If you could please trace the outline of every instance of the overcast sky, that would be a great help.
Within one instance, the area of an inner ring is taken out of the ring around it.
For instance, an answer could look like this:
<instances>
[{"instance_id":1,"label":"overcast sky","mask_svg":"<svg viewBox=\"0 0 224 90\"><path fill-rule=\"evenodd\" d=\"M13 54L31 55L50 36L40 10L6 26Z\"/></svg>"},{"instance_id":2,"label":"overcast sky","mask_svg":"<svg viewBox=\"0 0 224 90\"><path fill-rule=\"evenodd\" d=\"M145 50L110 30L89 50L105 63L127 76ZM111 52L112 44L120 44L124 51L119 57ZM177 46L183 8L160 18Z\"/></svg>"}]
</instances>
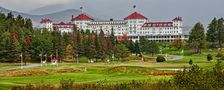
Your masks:
<instances>
[{"instance_id":1,"label":"overcast sky","mask_svg":"<svg viewBox=\"0 0 224 90\"><path fill-rule=\"evenodd\" d=\"M137 11L138 11L143 14L147 17L152 21L167 21L176 16L182 16L186 25L192 25L197 22L200 21L205 24L206 24L211 21L212 18L217 17L224 17L224 0L0 0L0 6L13 10L24 12L27 12L35 14L39 13L42 14L49 12L54 12L67 9L77 9L81 6L84 6L84 11L87 13L91 14L95 17L105 19L112 18L121 19L128 15L129 14L134 11L132 7L133 5L137 5ZM102 17L97 17L97 16L101 16Z\"/></svg>"}]
</instances>

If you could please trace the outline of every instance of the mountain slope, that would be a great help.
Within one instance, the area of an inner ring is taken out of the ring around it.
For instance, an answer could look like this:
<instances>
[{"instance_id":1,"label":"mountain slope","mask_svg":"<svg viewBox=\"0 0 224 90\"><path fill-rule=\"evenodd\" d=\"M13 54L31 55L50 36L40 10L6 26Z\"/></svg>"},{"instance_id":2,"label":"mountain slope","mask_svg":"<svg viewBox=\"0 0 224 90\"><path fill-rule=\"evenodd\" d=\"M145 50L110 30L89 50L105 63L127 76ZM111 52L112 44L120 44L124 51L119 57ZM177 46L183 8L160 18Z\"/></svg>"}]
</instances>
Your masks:
<instances>
[{"instance_id":1,"label":"mountain slope","mask_svg":"<svg viewBox=\"0 0 224 90\"><path fill-rule=\"evenodd\" d=\"M12 12L15 16L20 15L24 16L23 17L32 19L34 27L35 26L37 26L41 23L39 23L42 17L43 18L48 18L52 19L55 23L62 22L60 21L69 22L71 20L71 16L73 15L75 16L79 14L81 12L78 10L74 9L70 9L66 10L53 13L49 14L39 15L33 15L25 13L21 13L21 12L14 11L1 7L0 6L0 11L4 13L5 14L10 13L8 12Z\"/></svg>"}]
</instances>

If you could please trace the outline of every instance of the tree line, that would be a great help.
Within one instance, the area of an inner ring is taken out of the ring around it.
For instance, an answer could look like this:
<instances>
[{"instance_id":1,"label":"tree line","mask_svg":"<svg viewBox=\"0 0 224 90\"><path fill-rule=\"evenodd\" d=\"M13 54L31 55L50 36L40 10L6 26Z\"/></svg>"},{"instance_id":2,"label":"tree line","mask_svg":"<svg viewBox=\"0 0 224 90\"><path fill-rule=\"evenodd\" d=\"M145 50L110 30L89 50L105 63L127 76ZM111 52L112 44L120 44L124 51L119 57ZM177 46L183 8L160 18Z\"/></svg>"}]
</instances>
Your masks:
<instances>
[{"instance_id":1,"label":"tree line","mask_svg":"<svg viewBox=\"0 0 224 90\"><path fill-rule=\"evenodd\" d=\"M224 41L224 19L222 18L218 19L214 18L208 26L208 29L206 33L206 29L205 31L204 26L199 22L195 24L190 33L189 39L188 41L189 47L193 52L194 53L201 53L201 50L204 48L219 48L220 52L222 50Z\"/></svg>"},{"instance_id":2,"label":"tree line","mask_svg":"<svg viewBox=\"0 0 224 90\"><path fill-rule=\"evenodd\" d=\"M125 57L128 57L130 53L136 53L136 57L137 55L141 56L142 54L141 52L154 54L158 52L157 43L148 41L147 39L143 38L138 42L134 42L130 40L118 41L114 35L113 28L111 31L113 32L109 36L105 36L103 30L100 30L100 32L90 32L90 30L77 30L75 27L72 33L62 33L58 30L51 31L35 29L32 27L32 23L31 19L24 18L19 14L16 18L11 12L6 15L0 12L0 61L3 62L5 61L10 62L19 61L21 58L21 54L26 63L27 60L39 61L41 57L51 58L52 57L56 57L62 60L64 58L67 56L85 56L90 60L103 61L107 59L112 59L113 57L119 60Z\"/></svg>"}]
</instances>

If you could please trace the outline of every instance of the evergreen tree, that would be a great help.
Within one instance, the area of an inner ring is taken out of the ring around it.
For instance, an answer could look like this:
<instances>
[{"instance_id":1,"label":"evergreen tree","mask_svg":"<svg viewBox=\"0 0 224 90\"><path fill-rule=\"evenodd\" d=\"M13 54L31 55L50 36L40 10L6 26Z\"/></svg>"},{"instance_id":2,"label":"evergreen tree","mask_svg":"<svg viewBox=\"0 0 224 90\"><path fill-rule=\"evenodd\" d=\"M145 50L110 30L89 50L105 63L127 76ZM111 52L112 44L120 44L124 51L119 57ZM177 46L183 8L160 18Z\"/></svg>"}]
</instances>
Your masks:
<instances>
[{"instance_id":1,"label":"evergreen tree","mask_svg":"<svg viewBox=\"0 0 224 90\"><path fill-rule=\"evenodd\" d=\"M217 37L218 31L217 33L218 27L217 29L218 23L218 22L215 17L210 24L209 24L206 36L207 36L206 39L207 41L213 43L213 45L216 41L217 43Z\"/></svg>"},{"instance_id":2,"label":"evergreen tree","mask_svg":"<svg viewBox=\"0 0 224 90\"><path fill-rule=\"evenodd\" d=\"M136 40L135 45L134 51L137 57L138 54L141 54L141 52L138 41L137 42Z\"/></svg>"},{"instance_id":3,"label":"evergreen tree","mask_svg":"<svg viewBox=\"0 0 224 90\"><path fill-rule=\"evenodd\" d=\"M130 52L134 53L135 51L135 46L132 40L129 40L129 47L128 47Z\"/></svg>"},{"instance_id":4,"label":"evergreen tree","mask_svg":"<svg viewBox=\"0 0 224 90\"><path fill-rule=\"evenodd\" d=\"M155 56L153 55L159 52L159 48L157 44L155 43L157 42L152 41L148 43L149 44L145 46L147 46L146 51L146 52L151 54L153 56Z\"/></svg>"},{"instance_id":5,"label":"evergreen tree","mask_svg":"<svg viewBox=\"0 0 224 90\"><path fill-rule=\"evenodd\" d=\"M17 25L17 26L22 27L24 27L24 22L25 24L24 18L20 15L18 15L16 19Z\"/></svg>"},{"instance_id":6,"label":"evergreen tree","mask_svg":"<svg viewBox=\"0 0 224 90\"><path fill-rule=\"evenodd\" d=\"M221 17L218 21L218 27L217 25L218 31L218 36L217 34L218 38L217 36L219 46L221 49L219 50L222 50L222 45L224 41L224 19L222 18Z\"/></svg>"},{"instance_id":7,"label":"evergreen tree","mask_svg":"<svg viewBox=\"0 0 224 90\"><path fill-rule=\"evenodd\" d=\"M12 12L9 12L7 15L6 19L9 20L14 20L14 16Z\"/></svg>"},{"instance_id":8,"label":"evergreen tree","mask_svg":"<svg viewBox=\"0 0 224 90\"><path fill-rule=\"evenodd\" d=\"M144 37L140 37L139 44L140 42L140 48L141 52L147 52L146 49L147 51L149 41L145 38Z\"/></svg>"},{"instance_id":9,"label":"evergreen tree","mask_svg":"<svg viewBox=\"0 0 224 90\"><path fill-rule=\"evenodd\" d=\"M81 37L83 37L81 32L77 30L76 33L76 49L75 47L76 51L76 54L81 55L85 54L84 53L84 49L83 42L82 43L83 38Z\"/></svg>"},{"instance_id":10,"label":"evergreen tree","mask_svg":"<svg viewBox=\"0 0 224 90\"><path fill-rule=\"evenodd\" d=\"M204 48L205 44L205 38L204 27L203 26L199 21L193 28L191 32L190 31L189 42L190 46L194 53L201 53L201 49Z\"/></svg>"},{"instance_id":11,"label":"evergreen tree","mask_svg":"<svg viewBox=\"0 0 224 90\"><path fill-rule=\"evenodd\" d=\"M119 44L115 46L115 57L119 59L117 60L120 60L120 58L124 58L129 56L129 53L128 48L126 48L124 44Z\"/></svg>"},{"instance_id":12,"label":"evergreen tree","mask_svg":"<svg viewBox=\"0 0 224 90\"><path fill-rule=\"evenodd\" d=\"M115 46L116 42L116 37L114 35L114 29L112 27L111 32L110 39L111 45L111 49Z\"/></svg>"},{"instance_id":13,"label":"evergreen tree","mask_svg":"<svg viewBox=\"0 0 224 90\"><path fill-rule=\"evenodd\" d=\"M32 20L31 19L27 19L26 17L25 22L25 27L30 30L33 30Z\"/></svg>"},{"instance_id":14,"label":"evergreen tree","mask_svg":"<svg viewBox=\"0 0 224 90\"><path fill-rule=\"evenodd\" d=\"M91 33L88 39L88 43L89 41L87 48L87 54L86 54L90 61L91 60L97 55L97 53L94 39L94 32L92 35Z\"/></svg>"},{"instance_id":15,"label":"evergreen tree","mask_svg":"<svg viewBox=\"0 0 224 90\"><path fill-rule=\"evenodd\" d=\"M105 44L105 38L103 30L101 29L99 36L99 38L98 42L97 42L99 46L98 50L97 54L98 52L98 58L102 60L104 60L107 56L105 50L105 46L106 42Z\"/></svg>"}]
</instances>

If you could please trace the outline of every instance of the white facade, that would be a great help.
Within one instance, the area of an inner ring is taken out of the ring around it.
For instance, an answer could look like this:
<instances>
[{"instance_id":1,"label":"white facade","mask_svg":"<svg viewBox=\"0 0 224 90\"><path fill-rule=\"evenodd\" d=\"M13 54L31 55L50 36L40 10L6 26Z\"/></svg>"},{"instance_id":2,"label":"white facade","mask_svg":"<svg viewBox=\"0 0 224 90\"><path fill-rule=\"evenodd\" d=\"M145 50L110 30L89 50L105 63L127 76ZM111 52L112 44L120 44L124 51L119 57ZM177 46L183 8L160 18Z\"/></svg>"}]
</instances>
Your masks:
<instances>
[{"instance_id":1,"label":"white facade","mask_svg":"<svg viewBox=\"0 0 224 90\"><path fill-rule=\"evenodd\" d=\"M100 30L103 30L105 35L110 35L113 29L113 31L115 36L119 37L124 35L128 36L128 39L131 40L135 41L140 39L140 37L144 37L148 39L148 40L155 41L163 42L163 41L167 42L171 42L177 39L187 40L188 39L187 35L184 35L183 31L182 22L182 18L180 17L176 17L168 22L153 22L149 21L146 17L137 12L135 12L130 15L124 18L124 20L95 20L83 13L74 18L72 16L72 23L67 24L63 23L57 24L52 24L52 22L46 22L50 20L45 20L46 23L42 22L41 26L49 29L49 31L53 30L53 27L55 30L55 27L62 32L72 32L74 27L72 26L76 26L80 31L81 29L85 30L89 29L92 33L92 31L100 33Z\"/></svg>"},{"instance_id":2,"label":"white facade","mask_svg":"<svg viewBox=\"0 0 224 90\"><path fill-rule=\"evenodd\" d=\"M117 36L127 35L129 39L135 41L140 39L140 37L144 37L148 39L148 40L157 41L164 41L169 42L173 41L177 39L187 40L189 38L185 37L184 37L182 29L182 18L180 17L176 17L172 20L169 22L150 22L147 18L140 14L136 12L134 12L134 13L125 18L123 19L125 20L101 20L85 19L87 18L91 18L87 16L88 15L81 17L80 15L75 18L79 18L79 20L73 19L73 23L80 29L87 30L85 29L89 29L91 31L97 32L99 33L101 29L102 31L103 29L104 33L108 35L111 34L112 28L116 37Z\"/></svg>"},{"instance_id":3,"label":"white facade","mask_svg":"<svg viewBox=\"0 0 224 90\"><path fill-rule=\"evenodd\" d=\"M57 30L61 32L62 33L66 33L73 32L73 30L75 26L76 25L70 22L71 23L67 23L61 22L57 24L53 24L52 20L48 19L42 19L41 21L41 25L40 26L42 30L45 29L49 31Z\"/></svg>"}]
</instances>

